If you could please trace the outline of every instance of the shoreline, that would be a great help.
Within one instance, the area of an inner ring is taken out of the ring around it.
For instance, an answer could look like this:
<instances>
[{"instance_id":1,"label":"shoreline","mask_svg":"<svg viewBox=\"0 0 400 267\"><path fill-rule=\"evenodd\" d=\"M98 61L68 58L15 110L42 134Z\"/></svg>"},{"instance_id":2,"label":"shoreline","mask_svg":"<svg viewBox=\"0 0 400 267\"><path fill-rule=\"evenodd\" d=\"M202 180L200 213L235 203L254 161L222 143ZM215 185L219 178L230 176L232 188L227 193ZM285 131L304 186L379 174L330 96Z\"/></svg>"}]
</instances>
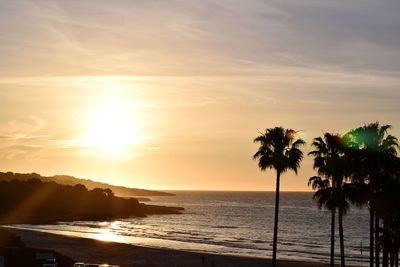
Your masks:
<instances>
[{"instance_id":1,"label":"shoreline","mask_svg":"<svg viewBox=\"0 0 400 267\"><path fill-rule=\"evenodd\" d=\"M151 248L121 243L101 241L87 238L73 237L29 230L25 230L10 228L6 228L10 231L20 236L25 243L27 247L31 247L49 249L53 249L62 254L72 258L78 262L119 264L122 267L128 267L132 266L139 267L162 267L166 266L177 267L202 267L206 266L215 267L259 267L272 266L271 260L265 258L247 257L231 255L224 255L159 248ZM330 264L314 262L287 260L278 260L279 267L298 267L302 266L317 267L323 267Z\"/></svg>"}]
</instances>

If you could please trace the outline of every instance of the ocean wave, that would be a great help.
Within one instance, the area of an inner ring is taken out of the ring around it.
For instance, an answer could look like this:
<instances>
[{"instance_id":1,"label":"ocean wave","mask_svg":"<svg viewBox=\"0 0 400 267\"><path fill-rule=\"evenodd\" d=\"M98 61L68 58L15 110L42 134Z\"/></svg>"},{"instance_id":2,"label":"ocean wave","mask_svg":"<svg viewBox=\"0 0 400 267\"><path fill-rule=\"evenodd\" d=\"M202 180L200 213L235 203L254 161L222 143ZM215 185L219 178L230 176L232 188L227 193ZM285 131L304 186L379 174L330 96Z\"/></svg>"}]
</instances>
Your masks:
<instances>
[{"instance_id":1,"label":"ocean wave","mask_svg":"<svg viewBox=\"0 0 400 267\"><path fill-rule=\"evenodd\" d=\"M60 222L56 225L24 226L34 230L65 234L67 230L69 235L93 238L100 231L108 231L119 236L124 237L122 242L139 245L157 247L242 256L265 257L271 257L273 230L273 194L265 193L205 193L180 195L179 192L175 198L168 198L168 204L187 208L183 215L149 216L145 218L132 218L121 220L115 225L110 222L103 222L81 221L64 223ZM281 207L278 241L279 257L289 259L328 262L330 249L330 216L325 212L319 211L312 200L312 194L293 194L283 193L284 203ZM355 265L366 260L368 255L367 247L369 228L367 211L353 210L345 217L346 255L348 263ZM360 240L364 241L364 255L360 255ZM162 205L160 200L155 199L154 203Z\"/></svg>"},{"instance_id":2,"label":"ocean wave","mask_svg":"<svg viewBox=\"0 0 400 267\"><path fill-rule=\"evenodd\" d=\"M234 226L220 225L216 225L218 226L213 226L213 228L222 229L235 229L239 228L238 226Z\"/></svg>"}]
</instances>

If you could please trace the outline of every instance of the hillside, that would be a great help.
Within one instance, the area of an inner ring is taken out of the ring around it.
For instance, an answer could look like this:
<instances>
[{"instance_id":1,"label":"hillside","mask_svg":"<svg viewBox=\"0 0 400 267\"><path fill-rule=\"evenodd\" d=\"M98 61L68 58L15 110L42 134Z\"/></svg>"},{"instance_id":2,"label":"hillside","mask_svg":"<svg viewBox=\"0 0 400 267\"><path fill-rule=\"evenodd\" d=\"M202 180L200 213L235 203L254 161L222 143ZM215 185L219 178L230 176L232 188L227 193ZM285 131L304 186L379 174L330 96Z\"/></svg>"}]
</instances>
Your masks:
<instances>
[{"instance_id":1,"label":"hillside","mask_svg":"<svg viewBox=\"0 0 400 267\"><path fill-rule=\"evenodd\" d=\"M150 205L143 204L134 198L124 198L115 196L110 189L98 189L88 190L84 185L62 185L53 181L49 182L44 182L36 178L27 180L23 181L17 179L9 181L0 181L0 222L8 224L13 223L51 223L59 221L94 220L99 221L126 218L133 216L142 217L151 214L180 214L182 208Z\"/></svg>"},{"instance_id":2,"label":"hillside","mask_svg":"<svg viewBox=\"0 0 400 267\"><path fill-rule=\"evenodd\" d=\"M112 190L116 196L126 197L145 196L174 196L174 194L158 191L125 187L112 185L100 182L93 181L88 179L77 178L72 176L65 175L45 176L41 176L40 174L34 173L25 174L8 172L0 172L0 181L10 181L14 179L17 179L21 181L25 181L31 179L39 179L45 182L49 182L53 181L60 184L67 185L72 185L80 184L84 185L87 189L91 190L97 188L105 189L108 188Z\"/></svg>"}]
</instances>

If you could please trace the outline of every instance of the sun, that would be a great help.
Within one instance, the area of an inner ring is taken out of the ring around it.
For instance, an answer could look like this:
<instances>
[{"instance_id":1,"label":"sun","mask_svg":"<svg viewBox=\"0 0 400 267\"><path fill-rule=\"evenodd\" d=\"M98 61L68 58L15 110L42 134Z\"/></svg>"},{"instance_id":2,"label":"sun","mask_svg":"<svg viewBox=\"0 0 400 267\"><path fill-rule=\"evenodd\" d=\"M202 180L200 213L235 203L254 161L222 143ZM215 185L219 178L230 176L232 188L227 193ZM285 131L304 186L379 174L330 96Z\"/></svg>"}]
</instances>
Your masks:
<instances>
[{"instance_id":1,"label":"sun","mask_svg":"<svg viewBox=\"0 0 400 267\"><path fill-rule=\"evenodd\" d=\"M139 136L135 127L135 120L125 112L122 111L117 108L111 108L95 112L90 119L83 142L85 146L97 151L97 153L103 156L111 156L120 155L127 151L132 146L140 142Z\"/></svg>"}]
</instances>

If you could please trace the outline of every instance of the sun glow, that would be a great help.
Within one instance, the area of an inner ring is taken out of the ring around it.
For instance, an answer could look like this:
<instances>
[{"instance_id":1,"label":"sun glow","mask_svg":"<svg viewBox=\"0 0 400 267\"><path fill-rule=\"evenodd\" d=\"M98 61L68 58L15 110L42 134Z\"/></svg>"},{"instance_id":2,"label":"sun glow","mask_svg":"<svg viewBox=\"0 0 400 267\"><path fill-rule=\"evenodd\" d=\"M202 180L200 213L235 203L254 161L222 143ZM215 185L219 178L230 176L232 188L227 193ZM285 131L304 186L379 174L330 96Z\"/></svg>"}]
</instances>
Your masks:
<instances>
[{"instance_id":1,"label":"sun glow","mask_svg":"<svg viewBox=\"0 0 400 267\"><path fill-rule=\"evenodd\" d=\"M96 150L99 155L104 156L113 156L126 154L131 147L142 142L142 139L139 135L138 131L135 126L138 122L127 112L116 107L112 107L95 112L91 115L83 142L86 147Z\"/></svg>"}]
</instances>

